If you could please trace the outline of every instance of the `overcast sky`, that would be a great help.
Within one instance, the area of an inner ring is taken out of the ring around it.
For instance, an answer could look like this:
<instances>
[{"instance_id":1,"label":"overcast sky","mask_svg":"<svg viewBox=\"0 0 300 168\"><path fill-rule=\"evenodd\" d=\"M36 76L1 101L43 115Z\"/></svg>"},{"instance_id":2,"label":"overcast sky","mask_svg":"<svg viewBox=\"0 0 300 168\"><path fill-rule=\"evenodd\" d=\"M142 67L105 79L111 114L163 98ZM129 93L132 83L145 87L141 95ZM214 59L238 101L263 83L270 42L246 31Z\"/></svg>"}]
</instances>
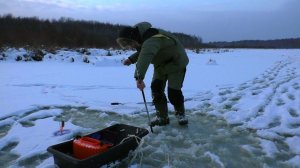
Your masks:
<instances>
[{"instance_id":1,"label":"overcast sky","mask_svg":"<svg viewBox=\"0 0 300 168\"><path fill-rule=\"evenodd\" d=\"M243 40L291 38L300 37L300 0L0 0L0 15L9 13L15 16L36 16L40 18L52 18L57 19L61 17L70 17L74 19L78 19L91 20L116 24L132 25L141 21L148 21L155 27L161 28L175 32L182 32L188 34L200 36L205 42L214 41L226 41Z\"/></svg>"}]
</instances>

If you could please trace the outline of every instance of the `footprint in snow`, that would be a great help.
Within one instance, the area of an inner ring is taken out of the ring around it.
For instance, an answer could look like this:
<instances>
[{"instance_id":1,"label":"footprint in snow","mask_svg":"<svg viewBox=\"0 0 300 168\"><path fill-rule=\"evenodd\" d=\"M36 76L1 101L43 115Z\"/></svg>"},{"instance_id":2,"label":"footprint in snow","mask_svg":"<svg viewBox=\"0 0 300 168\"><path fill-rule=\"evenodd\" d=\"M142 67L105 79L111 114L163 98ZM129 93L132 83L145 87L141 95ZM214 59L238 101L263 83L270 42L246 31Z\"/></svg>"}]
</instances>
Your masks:
<instances>
[{"instance_id":1,"label":"footprint in snow","mask_svg":"<svg viewBox=\"0 0 300 168\"><path fill-rule=\"evenodd\" d=\"M299 115L295 109L293 108L289 108L288 110L289 114L293 117L299 117Z\"/></svg>"}]
</instances>

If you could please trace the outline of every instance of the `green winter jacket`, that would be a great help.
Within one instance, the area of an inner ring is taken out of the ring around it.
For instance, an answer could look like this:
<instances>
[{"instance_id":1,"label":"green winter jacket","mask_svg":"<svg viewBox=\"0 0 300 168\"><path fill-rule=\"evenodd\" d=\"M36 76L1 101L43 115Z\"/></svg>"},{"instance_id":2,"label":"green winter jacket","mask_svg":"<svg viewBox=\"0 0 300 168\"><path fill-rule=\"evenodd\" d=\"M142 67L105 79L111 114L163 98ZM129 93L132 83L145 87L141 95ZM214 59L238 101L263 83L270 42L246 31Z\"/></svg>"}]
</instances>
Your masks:
<instances>
[{"instance_id":1,"label":"green winter jacket","mask_svg":"<svg viewBox=\"0 0 300 168\"><path fill-rule=\"evenodd\" d=\"M173 73L180 72L184 71L189 61L188 57L183 46L177 38L172 34L161 29L157 29L158 33L146 39L142 42L140 51L135 53L129 57L132 63L136 63L135 78L138 79L144 79L146 73L150 63L154 65L154 70L160 74L168 74ZM151 28L151 24L147 22L141 22L133 27L137 27L141 36L142 37L147 30Z\"/></svg>"}]
</instances>

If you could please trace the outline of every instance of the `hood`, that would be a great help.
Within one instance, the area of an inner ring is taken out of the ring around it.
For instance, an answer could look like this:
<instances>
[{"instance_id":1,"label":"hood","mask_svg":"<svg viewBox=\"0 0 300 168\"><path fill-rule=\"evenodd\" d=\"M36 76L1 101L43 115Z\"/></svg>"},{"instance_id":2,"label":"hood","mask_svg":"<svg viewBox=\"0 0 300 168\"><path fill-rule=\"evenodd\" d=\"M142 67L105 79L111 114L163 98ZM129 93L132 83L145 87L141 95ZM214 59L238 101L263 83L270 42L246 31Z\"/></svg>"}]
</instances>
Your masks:
<instances>
[{"instance_id":1,"label":"hood","mask_svg":"<svg viewBox=\"0 0 300 168\"><path fill-rule=\"evenodd\" d=\"M153 26L148 22L142 22L138 23L132 27L136 28L137 27L139 31L140 36L142 37L145 32L150 28Z\"/></svg>"}]
</instances>

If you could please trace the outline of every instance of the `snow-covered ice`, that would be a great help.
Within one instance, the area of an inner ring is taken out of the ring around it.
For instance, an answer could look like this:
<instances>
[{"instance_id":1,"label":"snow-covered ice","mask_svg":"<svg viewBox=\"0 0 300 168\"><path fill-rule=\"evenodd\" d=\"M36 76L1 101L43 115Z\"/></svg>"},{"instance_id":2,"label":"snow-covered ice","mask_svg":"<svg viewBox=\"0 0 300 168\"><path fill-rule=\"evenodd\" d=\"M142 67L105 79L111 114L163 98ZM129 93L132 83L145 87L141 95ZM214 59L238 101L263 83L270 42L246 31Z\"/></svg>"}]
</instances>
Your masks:
<instances>
[{"instance_id":1,"label":"snow-covered ice","mask_svg":"<svg viewBox=\"0 0 300 168\"><path fill-rule=\"evenodd\" d=\"M171 120L170 126L154 129L155 133L145 137L144 142L139 150L144 153L143 158L140 156L131 162L122 161L121 165L132 163L131 167L138 167L141 160L144 167L194 167L198 166L211 167L299 167L300 161L300 50L296 49L290 50L278 49L274 50L252 49L232 49L228 50L207 50L198 54L187 50L190 60L183 89L187 111L190 123L188 128L179 127L173 115L173 108L169 103ZM89 49L90 55L82 54L74 50L58 50L55 54L47 53L42 62L22 61L17 62L14 58L29 53L24 49L17 49L11 48L4 51L5 59L0 62L0 163L5 167L51 167L54 163L50 155L46 150L48 146L70 139L78 133L86 133L96 129L100 129L119 122L147 128L147 119L141 92L136 88L133 76L134 66L123 66L121 62L130 55L133 51L126 51L95 49ZM154 108L151 103L151 94L150 87L152 68L150 68L145 79L146 87L145 91L150 113L154 116ZM58 130L61 120L66 121L66 129L71 130L71 134L54 137L53 133ZM89 63L82 62L88 58ZM109 51L113 56L107 56Z\"/></svg>"}]
</instances>

